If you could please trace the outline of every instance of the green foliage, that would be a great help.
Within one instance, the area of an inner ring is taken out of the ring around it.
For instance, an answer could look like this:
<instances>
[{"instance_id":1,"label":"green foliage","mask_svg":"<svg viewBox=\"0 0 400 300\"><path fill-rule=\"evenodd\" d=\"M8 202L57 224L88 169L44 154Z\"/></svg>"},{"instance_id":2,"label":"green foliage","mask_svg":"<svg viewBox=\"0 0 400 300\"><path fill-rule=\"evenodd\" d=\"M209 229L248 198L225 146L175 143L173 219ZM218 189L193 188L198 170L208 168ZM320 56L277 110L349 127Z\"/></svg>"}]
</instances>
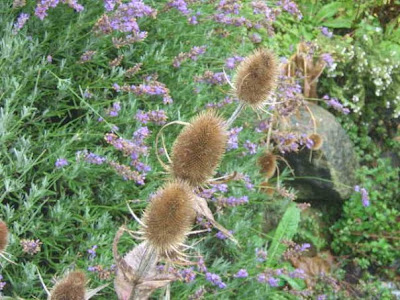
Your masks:
<instances>
[{"instance_id":1,"label":"green foliage","mask_svg":"<svg viewBox=\"0 0 400 300\"><path fill-rule=\"evenodd\" d=\"M278 261L283 253L287 247L283 244L283 241L290 241L293 237L297 231L298 225L300 221L300 211L295 204L291 204L287 209L278 225L270 246L268 250L268 257L267 266L271 267L276 265Z\"/></svg>"},{"instance_id":2,"label":"green foliage","mask_svg":"<svg viewBox=\"0 0 400 300\"><path fill-rule=\"evenodd\" d=\"M370 202L370 206L364 208L361 202L361 197L360 193L354 193L350 199L344 204L342 218L330 228L333 236L332 248L336 251L343 255L349 255L352 257L359 257L358 262L361 267L368 268L371 264L381 266L388 266L396 260L400 259L399 252L400 242L398 238L400 230L398 202L399 196L399 184L398 171L390 167L387 160L378 160L378 168L374 169L361 168L360 175L362 179L362 184L369 192Z\"/></svg>"}]
</instances>

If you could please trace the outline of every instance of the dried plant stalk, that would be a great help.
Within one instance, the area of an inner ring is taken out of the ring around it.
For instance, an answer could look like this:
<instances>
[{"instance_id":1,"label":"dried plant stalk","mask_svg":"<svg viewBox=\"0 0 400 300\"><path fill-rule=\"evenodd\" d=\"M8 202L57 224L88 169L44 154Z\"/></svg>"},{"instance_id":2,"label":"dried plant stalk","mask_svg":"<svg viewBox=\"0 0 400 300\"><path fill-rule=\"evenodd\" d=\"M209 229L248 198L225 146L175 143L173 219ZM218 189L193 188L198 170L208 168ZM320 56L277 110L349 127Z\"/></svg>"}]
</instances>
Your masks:
<instances>
[{"instance_id":1,"label":"dried plant stalk","mask_svg":"<svg viewBox=\"0 0 400 300\"><path fill-rule=\"evenodd\" d=\"M222 157L225 151L227 140L227 132L222 118L216 115L215 111L207 111L196 116L189 125L185 127L175 141L172 151L172 163L171 168L173 177L185 180L193 186L198 186L204 184L208 179L212 177L215 170L219 164Z\"/></svg>"}]
</instances>

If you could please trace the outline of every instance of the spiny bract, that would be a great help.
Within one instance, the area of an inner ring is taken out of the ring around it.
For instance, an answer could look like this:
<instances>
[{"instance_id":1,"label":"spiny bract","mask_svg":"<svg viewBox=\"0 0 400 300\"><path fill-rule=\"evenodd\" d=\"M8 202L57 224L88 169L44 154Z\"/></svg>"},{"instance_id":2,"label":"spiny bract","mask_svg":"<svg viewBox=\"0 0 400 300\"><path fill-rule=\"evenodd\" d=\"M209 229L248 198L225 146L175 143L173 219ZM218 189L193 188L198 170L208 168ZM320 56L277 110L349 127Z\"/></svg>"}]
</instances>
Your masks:
<instances>
[{"instance_id":1,"label":"spiny bract","mask_svg":"<svg viewBox=\"0 0 400 300\"><path fill-rule=\"evenodd\" d=\"M168 183L154 195L145 211L143 219L144 229L144 239L156 250L158 254L167 255L174 252L184 242L186 235L190 230L195 218L194 203L195 198L190 186L184 182L179 180Z\"/></svg>"},{"instance_id":2,"label":"spiny bract","mask_svg":"<svg viewBox=\"0 0 400 300\"><path fill-rule=\"evenodd\" d=\"M258 108L262 107L276 86L278 71L278 64L274 54L266 49L257 49L254 53L247 57L242 61L238 67L237 73L234 82L237 97L242 101L254 108Z\"/></svg>"},{"instance_id":3,"label":"spiny bract","mask_svg":"<svg viewBox=\"0 0 400 300\"><path fill-rule=\"evenodd\" d=\"M196 116L189 125L184 128L175 141L172 152L172 175L176 178L182 179L194 186L198 186L205 183L206 180L212 177L215 170L219 164L222 157L225 151L227 140L227 132L224 124L224 120L213 111L207 111Z\"/></svg>"}]
</instances>

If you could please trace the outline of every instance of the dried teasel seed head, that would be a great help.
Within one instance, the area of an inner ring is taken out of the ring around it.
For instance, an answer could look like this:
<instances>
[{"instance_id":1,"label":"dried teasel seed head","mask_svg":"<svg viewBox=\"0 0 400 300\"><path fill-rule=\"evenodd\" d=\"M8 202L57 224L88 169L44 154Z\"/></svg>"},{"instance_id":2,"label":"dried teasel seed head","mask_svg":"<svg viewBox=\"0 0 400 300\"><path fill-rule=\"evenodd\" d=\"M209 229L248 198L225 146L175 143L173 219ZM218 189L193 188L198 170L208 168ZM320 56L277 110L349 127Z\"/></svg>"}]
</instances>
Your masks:
<instances>
[{"instance_id":1,"label":"dried teasel seed head","mask_svg":"<svg viewBox=\"0 0 400 300\"><path fill-rule=\"evenodd\" d=\"M84 300L86 291L85 287L86 283L86 278L85 274L81 271L73 271L68 274L65 278L55 285L51 293L50 300Z\"/></svg>"},{"instance_id":2,"label":"dried teasel seed head","mask_svg":"<svg viewBox=\"0 0 400 300\"><path fill-rule=\"evenodd\" d=\"M278 63L274 54L268 50L264 49L257 49L254 53L247 57L242 61L238 67L237 73L234 82L237 96L240 100L254 108L258 108L262 107L276 86L278 71Z\"/></svg>"},{"instance_id":3,"label":"dried teasel seed head","mask_svg":"<svg viewBox=\"0 0 400 300\"><path fill-rule=\"evenodd\" d=\"M265 181L266 182L261 183L261 191L262 191L269 196L270 196L274 195L276 188L267 182Z\"/></svg>"},{"instance_id":4,"label":"dried teasel seed head","mask_svg":"<svg viewBox=\"0 0 400 300\"><path fill-rule=\"evenodd\" d=\"M272 178L275 173L277 166L277 159L276 155L275 155L270 152L265 152L260 157L259 156L258 163L261 169L260 172L264 174L267 179Z\"/></svg>"},{"instance_id":5,"label":"dried teasel seed head","mask_svg":"<svg viewBox=\"0 0 400 300\"><path fill-rule=\"evenodd\" d=\"M203 184L208 179L212 177L215 170L219 164L222 157L225 151L228 135L222 118L216 115L214 111L211 110L201 113L192 120L191 123L184 128L175 141L172 151L172 162L171 166L172 174L175 178L182 179L186 181L193 186L197 186Z\"/></svg>"},{"instance_id":6,"label":"dried teasel seed head","mask_svg":"<svg viewBox=\"0 0 400 300\"><path fill-rule=\"evenodd\" d=\"M323 139L319 134L315 133L309 135L308 139L312 140L313 144L311 150L318 150L322 147L323 143Z\"/></svg>"},{"instance_id":7,"label":"dried teasel seed head","mask_svg":"<svg viewBox=\"0 0 400 300\"><path fill-rule=\"evenodd\" d=\"M146 209L142 220L144 225L144 237L148 244L152 246L159 255L171 257L172 253L184 242L186 235L191 229L195 216L194 206L195 196L190 185L179 180L168 183L154 195Z\"/></svg>"},{"instance_id":8,"label":"dried teasel seed head","mask_svg":"<svg viewBox=\"0 0 400 300\"><path fill-rule=\"evenodd\" d=\"M7 246L8 242L8 229L6 223L2 221L0 221L0 253L4 251Z\"/></svg>"}]
</instances>

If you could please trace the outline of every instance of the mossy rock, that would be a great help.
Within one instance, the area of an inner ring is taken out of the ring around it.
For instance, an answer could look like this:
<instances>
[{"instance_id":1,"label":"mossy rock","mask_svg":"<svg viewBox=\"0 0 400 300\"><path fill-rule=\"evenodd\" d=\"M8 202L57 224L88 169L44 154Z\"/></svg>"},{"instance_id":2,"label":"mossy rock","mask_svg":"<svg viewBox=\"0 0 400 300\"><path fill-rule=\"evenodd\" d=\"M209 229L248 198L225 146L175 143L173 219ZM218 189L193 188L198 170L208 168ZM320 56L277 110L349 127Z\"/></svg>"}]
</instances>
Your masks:
<instances>
[{"instance_id":1,"label":"mossy rock","mask_svg":"<svg viewBox=\"0 0 400 300\"><path fill-rule=\"evenodd\" d=\"M298 131L303 132L306 127L309 135L313 133L313 117L316 125L316 133L322 137L323 142L320 149L312 152L306 148L296 153L288 153L284 156L294 171L296 179L293 181L286 182L298 191L298 200L312 203L314 207L330 207L335 206L340 207L343 200L348 199L353 191L353 187L356 183L355 171L358 167L358 163L353 145L345 131L332 114L320 106L309 102L308 107L312 114L305 108L301 108L298 114L292 116L286 125L293 131Z\"/></svg>"}]
</instances>

